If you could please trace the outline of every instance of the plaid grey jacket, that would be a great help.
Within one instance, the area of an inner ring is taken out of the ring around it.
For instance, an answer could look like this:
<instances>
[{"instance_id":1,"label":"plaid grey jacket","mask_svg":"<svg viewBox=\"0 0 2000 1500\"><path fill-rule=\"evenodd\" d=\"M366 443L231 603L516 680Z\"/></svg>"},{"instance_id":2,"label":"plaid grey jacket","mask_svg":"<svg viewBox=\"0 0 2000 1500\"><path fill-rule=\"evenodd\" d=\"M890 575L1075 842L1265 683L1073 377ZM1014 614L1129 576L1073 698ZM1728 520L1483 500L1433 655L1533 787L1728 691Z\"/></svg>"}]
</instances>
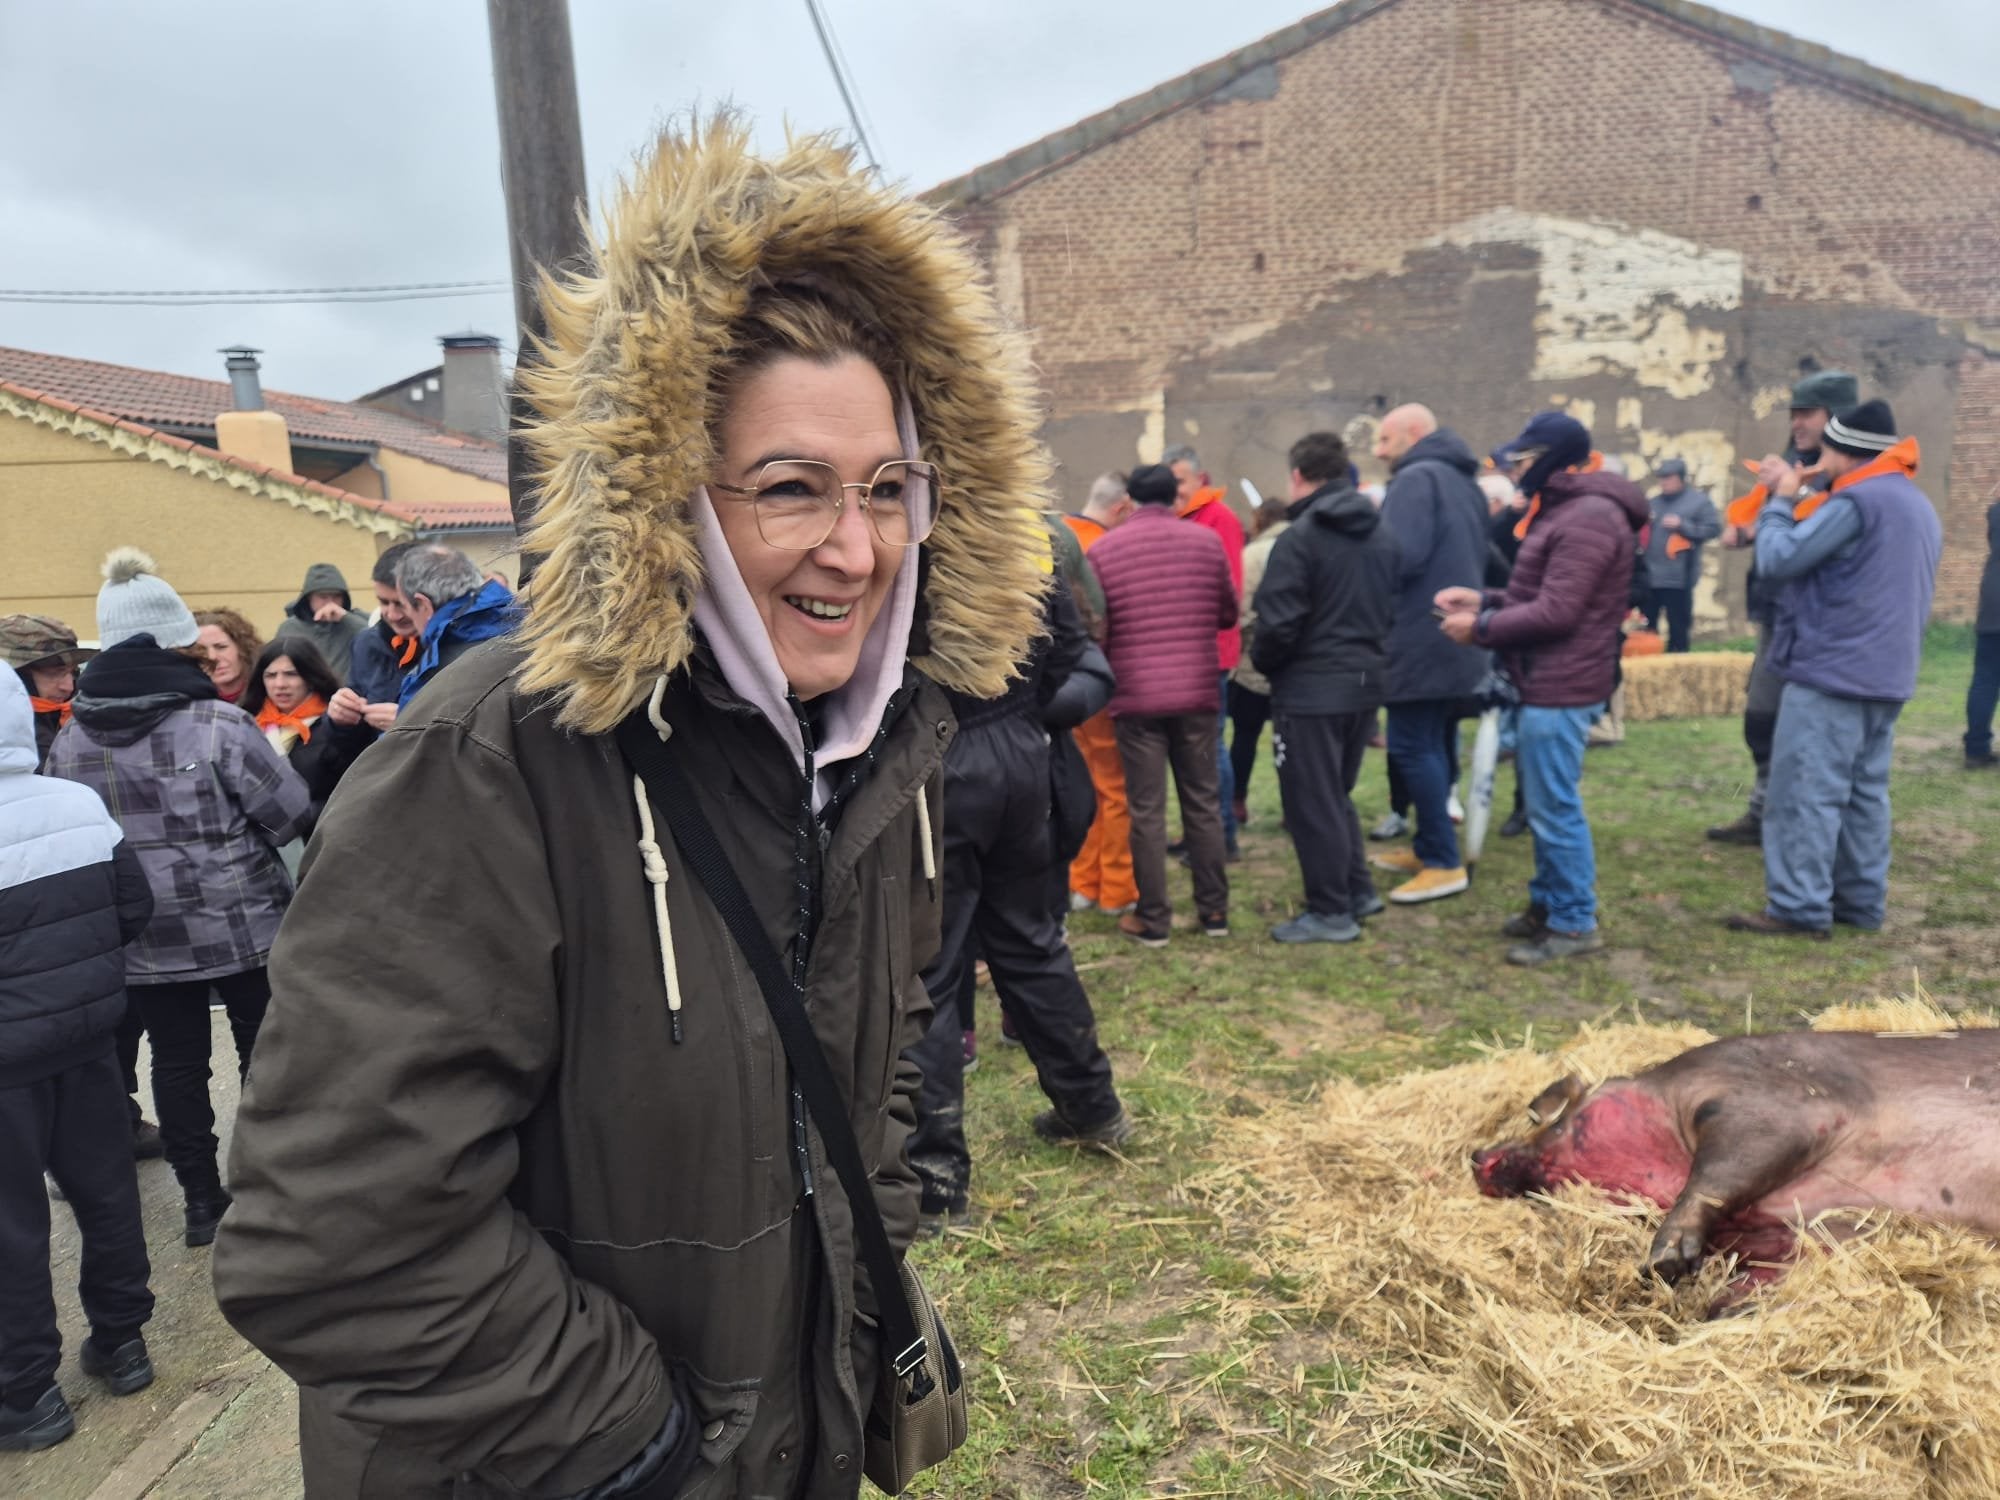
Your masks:
<instances>
[{"instance_id":1,"label":"plaid grey jacket","mask_svg":"<svg viewBox=\"0 0 2000 1500\"><path fill-rule=\"evenodd\" d=\"M144 699L129 705L141 711L128 726L108 728L73 719L52 745L45 773L88 785L99 794L142 863L155 897L154 917L142 935L126 949L127 983L138 985L196 980L243 972L263 965L294 889L275 849L299 833L311 813L306 785L242 710L216 700L183 701L148 726L143 724Z\"/></svg>"}]
</instances>

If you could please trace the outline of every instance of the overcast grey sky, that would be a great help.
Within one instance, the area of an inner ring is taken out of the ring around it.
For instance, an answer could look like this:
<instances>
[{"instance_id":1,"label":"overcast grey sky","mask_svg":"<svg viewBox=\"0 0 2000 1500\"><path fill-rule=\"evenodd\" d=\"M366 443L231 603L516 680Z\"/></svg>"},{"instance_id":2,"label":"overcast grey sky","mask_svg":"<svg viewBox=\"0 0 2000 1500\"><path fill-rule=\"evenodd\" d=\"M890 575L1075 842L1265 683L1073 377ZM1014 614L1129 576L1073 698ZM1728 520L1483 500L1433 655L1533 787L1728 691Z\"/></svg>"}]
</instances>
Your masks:
<instances>
[{"instance_id":1,"label":"overcast grey sky","mask_svg":"<svg viewBox=\"0 0 2000 1500\"><path fill-rule=\"evenodd\" d=\"M505 277L507 254L484 5L480 0L354 0L307 5L250 0L163 4L155 0L0 0L0 85L17 143L0 161L0 288L252 288L446 281ZM1311 0L824 0L856 79L885 171L921 190L1285 25L1317 8ZM787 119L804 128L845 127L845 117L801 0L571 0L588 171L596 193L666 117L695 104L734 100L775 141ZM337 306L142 307L0 306L0 344L221 378L220 346L243 341L263 348L267 385L345 399L436 362L436 335L471 328L511 336L511 299L499 293L456 300ZM1897 0L1888 26L1883 0L1723 0L1721 8L1954 91L2000 103L2000 0Z\"/></svg>"}]
</instances>

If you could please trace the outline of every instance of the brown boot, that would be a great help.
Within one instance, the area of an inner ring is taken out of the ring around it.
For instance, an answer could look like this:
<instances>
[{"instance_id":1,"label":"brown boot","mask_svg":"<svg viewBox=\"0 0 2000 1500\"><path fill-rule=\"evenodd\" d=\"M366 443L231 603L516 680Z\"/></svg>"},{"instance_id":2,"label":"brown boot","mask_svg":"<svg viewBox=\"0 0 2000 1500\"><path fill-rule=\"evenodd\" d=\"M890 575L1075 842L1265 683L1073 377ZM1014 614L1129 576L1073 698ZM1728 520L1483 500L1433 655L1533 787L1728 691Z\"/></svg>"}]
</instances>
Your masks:
<instances>
[{"instance_id":1,"label":"brown boot","mask_svg":"<svg viewBox=\"0 0 2000 1500\"><path fill-rule=\"evenodd\" d=\"M1742 816L1730 823L1709 828L1706 832L1707 838L1713 841L1731 844L1751 846L1761 846L1762 818L1746 811Z\"/></svg>"},{"instance_id":2,"label":"brown boot","mask_svg":"<svg viewBox=\"0 0 2000 1500\"><path fill-rule=\"evenodd\" d=\"M1772 936L1798 936L1819 941L1829 940L1831 930L1792 923L1767 912L1731 915L1725 923L1730 931Z\"/></svg>"}]
</instances>

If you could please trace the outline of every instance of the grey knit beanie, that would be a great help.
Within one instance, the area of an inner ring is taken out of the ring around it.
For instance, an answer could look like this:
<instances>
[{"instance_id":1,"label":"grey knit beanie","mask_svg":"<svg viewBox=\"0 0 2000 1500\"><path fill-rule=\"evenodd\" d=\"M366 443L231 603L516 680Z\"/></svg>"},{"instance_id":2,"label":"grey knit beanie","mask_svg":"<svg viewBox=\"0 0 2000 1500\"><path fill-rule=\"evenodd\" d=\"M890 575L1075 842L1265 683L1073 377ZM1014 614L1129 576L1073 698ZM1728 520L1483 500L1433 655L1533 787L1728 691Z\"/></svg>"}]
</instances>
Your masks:
<instances>
[{"instance_id":1,"label":"grey knit beanie","mask_svg":"<svg viewBox=\"0 0 2000 1500\"><path fill-rule=\"evenodd\" d=\"M108 648L141 633L149 634L162 648L180 648L195 645L200 631L192 614L171 585L157 576L155 560L135 547L119 547L109 553L102 568L106 580L98 596L96 610L100 646Z\"/></svg>"}]
</instances>

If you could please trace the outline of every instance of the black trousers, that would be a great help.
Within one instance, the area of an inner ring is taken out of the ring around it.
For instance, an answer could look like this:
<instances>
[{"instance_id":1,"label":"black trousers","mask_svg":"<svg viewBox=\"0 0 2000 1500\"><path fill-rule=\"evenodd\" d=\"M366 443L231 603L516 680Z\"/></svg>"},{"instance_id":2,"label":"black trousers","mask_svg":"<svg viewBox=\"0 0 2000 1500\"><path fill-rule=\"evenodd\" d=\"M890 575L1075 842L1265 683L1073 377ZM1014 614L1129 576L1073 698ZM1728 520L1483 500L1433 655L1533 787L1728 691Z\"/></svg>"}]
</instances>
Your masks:
<instances>
[{"instance_id":1,"label":"black trousers","mask_svg":"<svg viewBox=\"0 0 2000 1500\"><path fill-rule=\"evenodd\" d=\"M1652 590L1644 613L1648 630L1657 630L1660 617L1664 613L1668 626L1666 650L1670 653L1685 653L1690 646L1692 619L1692 591L1687 588L1664 588L1655 586Z\"/></svg>"},{"instance_id":2,"label":"black trousers","mask_svg":"<svg viewBox=\"0 0 2000 1500\"><path fill-rule=\"evenodd\" d=\"M1233 779L1233 795L1236 801L1247 803L1247 790L1255 764L1259 740L1271 714L1270 695L1256 692L1233 680L1229 687L1229 700L1231 731L1230 753Z\"/></svg>"},{"instance_id":3,"label":"black trousers","mask_svg":"<svg viewBox=\"0 0 2000 1500\"><path fill-rule=\"evenodd\" d=\"M209 995L212 988L225 1005L234 1040L240 1081L246 1075L271 992L266 969L262 967L209 980L131 986L128 993L141 1008L151 1040L153 1094L167 1159L184 1189L214 1188L220 1184L214 1114L209 1091L211 1050Z\"/></svg>"},{"instance_id":4,"label":"black trousers","mask_svg":"<svg viewBox=\"0 0 2000 1500\"><path fill-rule=\"evenodd\" d=\"M128 1003L125 1015L115 1036L115 1049L128 1102L128 1110L135 1132L143 1117L143 1111L138 1099L137 1058L140 1044L145 1032L143 1015L136 1003Z\"/></svg>"},{"instance_id":5,"label":"black trousers","mask_svg":"<svg viewBox=\"0 0 2000 1500\"><path fill-rule=\"evenodd\" d=\"M79 1293L92 1329L106 1345L132 1336L150 1319L153 1304L130 1127L116 1054L109 1045L97 1057L34 1083L0 1089L0 1391L39 1393L55 1375L62 1354L50 1264L51 1205L42 1179L45 1170L55 1179L78 1223L82 1244Z\"/></svg>"},{"instance_id":6,"label":"black trousers","mask_svg":"<svg viewBox=\"0 0 2000 1500\"><path fill-rule=\"evenodd\" d=\"M1332 715L1291 715L1279 710L1274 719L1274 753L1287 829L1294 843L1303 878L1306 908L1322 916L1349 916L1374 893L1360 823L1351 797L1374 722L1373 712Z\"/></svg>"},{"instance_id":7,"label":"black trousers","mask_svg":"<svg viewBox=\"0 0 2000 1500\"><path fill-rule=\"evenodd\" d=\"M1055 860L1050 836L1047 740L1040 726L1024 715L966 729L953 744L946 760L942 938L938 956L922 977L936 1010L931 1029L911 1053L922 1074L917 1127L909 1143L909 1158L921 1181L924 1212L956 1211L965 1207L970 1179L970 1159L963 1126L964 1077L960 996L968 990L975 956L985 958L998 996L1037 1072L1042 1090L1065 1118L1083 1127L1102 1123L1119 1109L1110 1063L1098 1042L1093 1012L1049 902L1049 867Z\"/></svg>"}]
</instances>

